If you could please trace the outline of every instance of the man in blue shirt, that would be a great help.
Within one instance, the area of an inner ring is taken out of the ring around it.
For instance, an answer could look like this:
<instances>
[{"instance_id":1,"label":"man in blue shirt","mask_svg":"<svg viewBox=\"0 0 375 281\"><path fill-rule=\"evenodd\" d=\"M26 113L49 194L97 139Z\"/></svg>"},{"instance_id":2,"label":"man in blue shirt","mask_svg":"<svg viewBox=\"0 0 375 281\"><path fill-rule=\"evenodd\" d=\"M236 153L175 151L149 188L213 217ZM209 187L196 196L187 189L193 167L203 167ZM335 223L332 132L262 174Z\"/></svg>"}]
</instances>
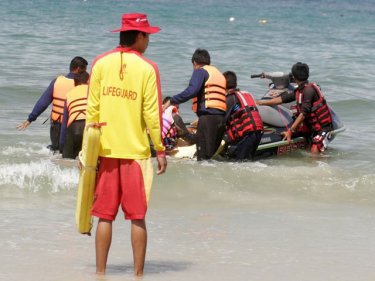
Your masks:
<instances>
[{"instance_id":1,"label":"man in blue shirt","mask_svg":"<svg viewBox=\"0 0 375 281\"><path fill-rule=\"evenodd\" d=\"M193 103L193 110L198 116L198 123L196 135L197 157L198 161L209 159L214 155L220 144L225 130L224 121L226 110L226 82L225 78L219 70L215 67L210 65L210 56L207 50L203 49L197 49L192 56L192 61L194 70L188 87L178 95L171 97L170 101L163 105L163 109L167 109L170 104L180 104L192 99Z\"/></svg>"},{"instance_id":2,"label":"man in blue shirt","mask_svg":"<svg viewBox=\"0 0 375 281\"><path fill-rule=\"evenodd\" d=\"M65 76L59 76L50 82L50 84L36 103L32 111L26 120L17 126L17 129L24 130L44 112L52 102L52 106L50 128L50 133L51 145L47 146L54 152L59 150L59 143L60 131L65 100L67 92L74 87L74 75L78 73L85 72L88 64L84 58L80 57L74 57L70 64L70 72Z\"/></svg>"}]
</instances>

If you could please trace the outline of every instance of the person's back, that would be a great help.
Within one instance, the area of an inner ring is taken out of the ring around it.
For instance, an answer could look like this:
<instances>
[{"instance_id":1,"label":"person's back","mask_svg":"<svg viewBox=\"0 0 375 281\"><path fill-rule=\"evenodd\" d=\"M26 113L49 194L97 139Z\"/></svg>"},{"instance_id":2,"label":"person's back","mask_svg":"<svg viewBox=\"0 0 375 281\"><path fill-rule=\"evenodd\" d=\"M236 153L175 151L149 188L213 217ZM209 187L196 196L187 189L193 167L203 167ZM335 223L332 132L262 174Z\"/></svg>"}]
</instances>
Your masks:
<instances>
[{"instance_id":1,"label":"person's back","mask_svg":"<svg viewBox=\"0 0 375 281\"><path fill-rule=\"evenodd\" d=\"M60 142L62 146L62 158L68 158L75 159L81 149L82 145L83 133L85 125L87 101L88 86L87 83L90 75L86 72L75 74L74 83L75 81L75 87L67 93L66 102L64 106L64 114L60 138Z\"/></svg>"},{"instance_id":2,"label":"person's back","mask_svg":"<svg viewBox=\"0 0 375 281\"><path fill-rule=\"evenodd\" d=\"M227 138L234 149L228 150L227 155L229 157L238 160L253 160L258 146L261 140L263 133L263 123L256 105L255 101L250 93L240 91L237 87L237 75L232 71L227 71L223 74L226 79L227 91L227 102L226 125Z\"/></svg>"},{"instance_id":3,"label":"person's back","mask_svg":"<svg viewBox=\"0 0 375 281\"><path fill-rule=\"evenodd\" d=\"M149 121L153 119L158 121L160 112L154 112L149 110L152 104L159 104L158 96L146 96L153 92L151 87L155 86L158 78L158 72L155 64L141 56L139 52L120 47L99 57L94 63L90 87L89 98L97 103L96 96L92 96L91 92L93 88L102 90L102 94L100 100L100 116L98 122L105 122L109 125L102 128L102 137L101 139L102 149L99 155L107 157L115 157L133 159L144 159L150 157L149 146L149 141L145 130L148 129L150 135L155 138L161 125L155 122L150 123L154 126L146 128L145 117ZM89 107L88 117L97 114L95 107ZM139 81L148 81L155 81L147 84L148 89L143 89L144 85ZM100 80L97 79L96 69L100 69ZM145 116L140 115L141 111ZM88 123L93 121L89 119Z\"/></svg>"}]
</instances>

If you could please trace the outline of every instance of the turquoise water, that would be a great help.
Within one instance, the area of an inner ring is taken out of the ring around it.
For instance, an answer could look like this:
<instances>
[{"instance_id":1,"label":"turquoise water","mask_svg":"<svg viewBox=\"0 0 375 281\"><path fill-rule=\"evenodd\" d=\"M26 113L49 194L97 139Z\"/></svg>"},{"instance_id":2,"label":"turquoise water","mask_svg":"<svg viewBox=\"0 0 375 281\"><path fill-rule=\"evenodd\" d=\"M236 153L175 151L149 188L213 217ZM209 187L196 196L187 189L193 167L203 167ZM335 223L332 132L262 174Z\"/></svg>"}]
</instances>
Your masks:
<instances>
[{"instance_id":1,"label":"turquoise water","mask_svg":"<svg viewBox=\"0 0 375 281\"><path fill-rule=\"evenodd\" d=\"M167 0L163 1L51 1L3 0L0 4L0 213L4 219L0 221L0 262L6 270L0 272L1 280L95 280L94 240L76 233L74 226L75 197L78 174L74 161L62 161L45 148L49 141L48 125L41 124L49 116L50 108L24 132L18 132L14 127L26 118L41 93L55 76L67 72L71 58L77 55L85 57L90 65L95 56L116 46L119 35L108 32L119 27L122 12L147 12L151 24L162 27L162 31L152 36L146 55L160 66L163 96L177 94L186 87L192 71L191 56L197 46L209 50L213 64L223 71L232 70L237 71L240 89L252 92L258 99L265 93L268 81L251 79L249 75L267 71L289 71L293 63L300 61L310 64L310 79L320 84L329 102L345 124L346 130L335 139L324 156L313 158L305 152L243 164L211 162L199 164L193 161L169 159L168 173L155 179L148 220L149 248L145 280L246 280L347 280L374 280L372 261L375 251L375 235L374 212L375 194L374 115L375 99L373 78L375 74L373 41L375 37L375 5L370 1L192 1ZM132 280L128 224L117 219L107 280ZM182 106L183 118L188 121L194 118L188 103Z\"/></svg>"}]
</instances>

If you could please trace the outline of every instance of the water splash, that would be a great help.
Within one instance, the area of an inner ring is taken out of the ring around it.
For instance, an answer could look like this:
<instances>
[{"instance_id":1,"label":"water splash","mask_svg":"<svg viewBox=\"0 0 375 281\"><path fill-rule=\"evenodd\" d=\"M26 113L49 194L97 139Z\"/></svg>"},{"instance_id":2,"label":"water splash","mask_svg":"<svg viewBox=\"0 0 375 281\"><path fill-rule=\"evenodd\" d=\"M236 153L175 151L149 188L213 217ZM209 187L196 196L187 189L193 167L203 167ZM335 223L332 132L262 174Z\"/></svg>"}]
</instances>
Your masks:
<instances>
[{"instance_id":1,"label":"water splash","mask_svg":"<svg viewBox=\"0 0 375 281\"><path fill-rule=\"evenodd\" d=\"M33 192L39 192L46 191L50 193L56 193L65 190L69 190L76 187L79 179L79 172L77 168L73 167L65 167L57 164L48 159L49 160L41 160L28 163L12 164L4 164L0 165L0 187L7 187L11 186L32 191Z\"/></svg>"}]
</instances>

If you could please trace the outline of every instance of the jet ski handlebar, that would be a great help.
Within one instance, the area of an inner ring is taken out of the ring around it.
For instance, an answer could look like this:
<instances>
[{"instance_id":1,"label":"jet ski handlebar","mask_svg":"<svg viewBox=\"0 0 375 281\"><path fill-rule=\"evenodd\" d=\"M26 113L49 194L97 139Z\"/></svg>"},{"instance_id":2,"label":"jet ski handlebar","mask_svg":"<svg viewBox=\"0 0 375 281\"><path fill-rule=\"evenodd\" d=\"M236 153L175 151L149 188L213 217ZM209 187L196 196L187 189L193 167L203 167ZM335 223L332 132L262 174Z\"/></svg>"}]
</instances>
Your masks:
<instances>
[{"instance_id":1,"label":"jet ski handlebar","mask_svg":"<svg viewBox=\"0 0 375 281\"><path fill-rule=\"evenodd\" d=\"M263 79L265 78L271 80L275 86L275 87L280 88L284 87L286 88L293 81L291 73L277 72L261 72L263 73L251 75L250 77L253 78L259 78Z\"/></svg>"},{"instance_id":2,"label":"jet ski handlebar","mask_svg":"<svg viewBox=\"0 0 375 281\"><path fill-rule=\"evenodd\" d=\"M264 73L259 73L261 74L256 74L250 75L250 78L265 78L264 75Z\"/></svg>"}]
</instances>

